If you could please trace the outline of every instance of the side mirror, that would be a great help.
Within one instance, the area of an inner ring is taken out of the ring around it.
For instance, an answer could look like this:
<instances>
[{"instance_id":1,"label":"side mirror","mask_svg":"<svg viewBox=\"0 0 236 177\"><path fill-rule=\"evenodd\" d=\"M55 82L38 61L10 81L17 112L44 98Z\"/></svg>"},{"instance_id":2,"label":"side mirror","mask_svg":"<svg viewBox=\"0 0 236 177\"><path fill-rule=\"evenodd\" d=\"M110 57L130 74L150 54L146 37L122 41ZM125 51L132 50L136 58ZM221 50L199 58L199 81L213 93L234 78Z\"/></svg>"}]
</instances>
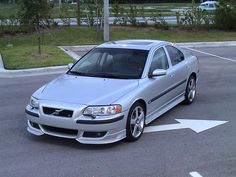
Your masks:
<instances>
[{"instance_id":1,"label":"side mirror","mask_svg":"<svg viewBox=\"0 0 236 177\"><path fill-rule=\"evenodd\" d=\"M151 73L149 74L149 78L151 78L157 76L163 76L167 74L166 70L162 69L156 69Z\"/></svg>"},{"instance_id":2,"label":"side mirror","mask_svg":"<svg viewBox=\"0 0 236 177\"><path fill-rule=\"evenodd\" d=\"M71 69L73 65L73 63L70 63L67 65L68 69Z\"/></svg>"}]
</instances>

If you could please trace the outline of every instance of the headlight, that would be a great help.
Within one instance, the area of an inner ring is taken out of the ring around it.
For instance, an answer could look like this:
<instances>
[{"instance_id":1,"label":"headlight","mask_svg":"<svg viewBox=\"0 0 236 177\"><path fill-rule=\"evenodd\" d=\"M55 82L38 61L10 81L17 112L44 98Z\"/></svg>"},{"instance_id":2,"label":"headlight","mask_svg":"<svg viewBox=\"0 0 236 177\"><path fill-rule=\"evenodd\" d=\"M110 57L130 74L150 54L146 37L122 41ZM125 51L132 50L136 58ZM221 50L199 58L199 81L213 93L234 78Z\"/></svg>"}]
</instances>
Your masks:
<instances>
[{"instance_id":1,"label":"headlight","mask_svg":"<svg viewBox=\"0 0 236 177\"><path fill-rule=\"evenodd\" d=\"M116 114L121 113L122 109L121 105L110 105L108 106L89 106L84 110L83 115L92 116L101 116L112 115Z\"/></svg>"},{"instance_id":2,"label":"headlight","mask_svg":"<svg viewBox=\"0 0 236 177\"><path fill-rule=\"evenodd\" d=\"M38 109L39 107L39 103L38 99L37 99L33 97L31 97L30 102L30 106L33 108Z\"/></svg>"}]
</instances>

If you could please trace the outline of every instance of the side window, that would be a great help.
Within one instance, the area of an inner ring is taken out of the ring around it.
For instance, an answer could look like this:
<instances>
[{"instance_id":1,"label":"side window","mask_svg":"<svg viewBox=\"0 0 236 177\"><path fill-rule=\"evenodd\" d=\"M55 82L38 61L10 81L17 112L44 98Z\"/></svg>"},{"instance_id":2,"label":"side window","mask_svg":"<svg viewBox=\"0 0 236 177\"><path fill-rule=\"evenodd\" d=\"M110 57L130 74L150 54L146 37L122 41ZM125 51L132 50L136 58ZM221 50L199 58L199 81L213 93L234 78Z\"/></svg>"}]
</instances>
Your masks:
<instances>
[{"instance_id":1,"label":"side window","mask_svg":"<svg viewBox=\"0 0 236 177\"><path fill-rule=\"evenodd\" d=\"M214 4L209 4L209 8L214 8Z\"/></svg>"},{"instance_id":2,"label":"side window","mask_svg":"<svg viewBox=\"0 0 236 177\"><path fill-rule=\"evenodd\" d=\"M166 46L166 48L168 52L171 62L173 66L179 63L184 60L184 55L181 51L176 48L172 46Z\"/></svg>"},{"instance_id":3,"label":"side window","mask_svg":"<svg viewBox=\"0 0 236 177\"><path fill-rule=\"evenodd\" d=\"M153 58L149 72L151 73L156 69L163 69L165 70L169 68L167 57L165 52L163 48L161 48L157 50L154 54Z\"/></svg>"}]
</instances>

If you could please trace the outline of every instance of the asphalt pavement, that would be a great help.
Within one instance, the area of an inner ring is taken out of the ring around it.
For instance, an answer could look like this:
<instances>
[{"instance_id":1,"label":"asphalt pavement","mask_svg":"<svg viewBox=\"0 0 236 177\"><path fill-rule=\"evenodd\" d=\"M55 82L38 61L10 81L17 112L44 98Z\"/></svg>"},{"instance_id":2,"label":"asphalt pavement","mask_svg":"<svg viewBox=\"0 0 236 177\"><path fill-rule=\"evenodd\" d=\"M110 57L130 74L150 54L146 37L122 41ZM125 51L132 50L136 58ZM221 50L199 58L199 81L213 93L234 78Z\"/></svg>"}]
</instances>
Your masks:
<instances>
[{"instance_id":1,"label":"asphalt pavement","mask_svg":"<svg viewBox=\"0 0 236 177\"><path fill-rule=\"evenodd\" d=\"M205 177L236 177L236 58L235 53L236 47L215 47L213 48L195 48L194 53L199 57L200 69L200 75L197 90L197 96L195 101L192 105L188 106L181 104L168 112L153 122L150 126L170 124L176 123L175 119L220 120L229 122L200 133L197 133L189 129L185 129L145 133L138 142L129 143L122 141L114 144L106 145L84 145L80 144L74 140L65 139L48 136L37 137L30 134L26 131L26 122L24 109L29 100L32 93L38 88L59 75L50 75L4 79L0 79L0 176L5 177L115 177Z\"/></svg>"}]
</instances>

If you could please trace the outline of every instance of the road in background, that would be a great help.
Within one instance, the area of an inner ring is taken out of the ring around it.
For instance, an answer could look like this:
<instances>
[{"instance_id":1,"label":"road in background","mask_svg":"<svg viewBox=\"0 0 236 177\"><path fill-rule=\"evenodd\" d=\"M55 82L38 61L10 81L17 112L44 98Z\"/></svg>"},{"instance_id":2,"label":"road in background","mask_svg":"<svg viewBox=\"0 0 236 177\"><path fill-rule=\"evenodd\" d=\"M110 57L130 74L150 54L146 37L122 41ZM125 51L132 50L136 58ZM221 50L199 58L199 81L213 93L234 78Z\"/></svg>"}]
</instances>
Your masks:
<instances>
[{"instance_id":1,"label":"road in background","mask_svg":"<svg viewBox=\"0 0 236 177\"><path fill-rule=\"evenodd\" d=\"M36 137L26 132L26 122L24 110L26 104L28 104L31 94L38 88L59 75L54 75L16 78L12 79L0 79L0 176L9 177L24 177L28 176L39 177L46 177L50 176L63 177L76 177L80 176L87 177L115 177L119 176L140 177L148 176L159 177L190 177L198 174L204 177L236 177L236 122L235 118L236 96L236 63L197 52L193 52L199 57L200 69L200 75L197 89L198 91L196 99L192 105L188 106L181 104L168 112L152 123L151 122L150 126L176 123L175 119L189 119L220 120L229 121L228 123L200 133L198 134L189 129L147 133L144 134L139 141L132 143L127 143L123 141L114 144L106 145L83 145L73 140L58 138L48 136ZM235 47L224 47L220 48L194 48L197 50L236 60L235 53Z\"/></svg>"},{"instance_id":2,"label":"road in background","mask_svg":"<svg viewBox=\"0 0 236 177\"><path fill-rule=\"evenodd\" d=\"M54 21L53 22L60 26L68 26L68 22L70 26L76 26L78 25L77 20L77 18L55 18L50 20ZM153 17L144 17L146 18L140 17L136 17L136 21L137 23L141 23L154 24ZM177 24L177 20L176 16L164 16L164 17L160 19L163 19L169 24ZM88 26L88 20L86 18L82 18L81 21L82 21L81 24L83 26ZM112 25L116 19L116 17L109 17L109 24ZM11 23L11 20L7 19L9 20L4 20L4 23L0 19L0 24L1 22L4 24L2 25L7 25ZM100 20L99 20L96 18L94 18L94 24L95 26L98 25L100 26ZM159 18L158 20L157 18L157 22L161 22ZM116 24L121 24L121 22L117 22ZM15 22L15 24L18 24L20 22ZM127 24L129 24L131 23L127 21Z\"/></svg>"}]
</instances>

